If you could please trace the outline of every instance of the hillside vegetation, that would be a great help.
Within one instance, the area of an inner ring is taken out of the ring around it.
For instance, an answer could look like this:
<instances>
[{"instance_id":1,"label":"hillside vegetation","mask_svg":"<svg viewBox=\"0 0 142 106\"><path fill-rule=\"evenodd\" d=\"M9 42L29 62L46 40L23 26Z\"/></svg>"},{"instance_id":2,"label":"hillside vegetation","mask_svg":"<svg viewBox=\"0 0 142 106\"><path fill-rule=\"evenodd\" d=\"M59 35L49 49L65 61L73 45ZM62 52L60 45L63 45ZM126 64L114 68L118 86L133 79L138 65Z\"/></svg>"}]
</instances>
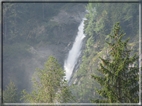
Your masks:
<instances>
[{"instance_id":1,"label":"hillside vegetation","mask_svg":"<svg viewBox=\"0 0 142 106\"><path fill-rule=\"evenodd\" d=\"M116 22L119 22L122 30L122 31L127 34L121 39L123 40L130 39L128 43L128 47L131 51L131 55L135 53L138 55L138 48L139 26L138 15L139 17L138 10L138 4L128 3L89 3L86 8L88 12L86 15L87 20L85 22L85 27L84 31L86 35L86 40L85 49L83 50L83 54L81 60L82 61L79 68L73 77L73 81L72 81L74 85L73 87L73 91L77 98L77 102L81 102L85 103L95 99L99 99L100 97L98 93L97 93L95 89L101 89L102 86L95 80L90 76L95 75L101 75L101 72L97 70L99 67L99 63L101 62L101 58L100 60L99 57L103 58L107 58L109 55L109 48L106 42L110 42L109 34L110 34Z\"/></svg>"},{"instance_id":2,"label":"hillside vegetation","mask_svg":"<svg viewBox=\"0 0 142 106\"><path fill-rule=\"evenodd\" d=\"M134 103L138 103L138 69L139 23L139 3L4 3L3 6L3 87L4 85L3 98L4 102L9 103L22 102L47 103L107 103ZM65 79L65 71L63 68L64 60L65 60L77 34L78 27L83 18L84 16L86 19L84 23L84 32L86 36L84 42L80 59L78 60L77 69L73 75L69 85Z\"/></svg>"},{"instance_id":3,"label":"hillside vegetation","mask_svg":"<svg viewBox=\"0 0 142 106\"><path fill-rule=\"evenodd\" d=\"M3 3L3 67L4 89L9 82L9 80L13 80L18 87L19 90L26 89L29 91L31 90L31 77L36 69L37 68L43 68L43 64L46 62L47 58L51 55L57 58L57 59L62 66L63 68L63 63L69 50L71 47L78 30L77 28L85 12L85 5L87 4L79 3L28 3L24 2L26 3Z\"/></svg>"}]
</instances>

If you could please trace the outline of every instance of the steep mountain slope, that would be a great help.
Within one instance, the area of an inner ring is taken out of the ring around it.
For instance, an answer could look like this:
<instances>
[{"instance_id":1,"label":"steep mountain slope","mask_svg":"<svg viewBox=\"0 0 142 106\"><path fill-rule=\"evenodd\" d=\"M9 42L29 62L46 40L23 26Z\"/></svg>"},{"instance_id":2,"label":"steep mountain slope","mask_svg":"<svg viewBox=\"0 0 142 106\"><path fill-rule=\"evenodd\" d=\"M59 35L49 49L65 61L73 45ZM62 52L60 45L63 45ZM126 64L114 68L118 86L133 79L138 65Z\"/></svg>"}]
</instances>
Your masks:
<instances>
[{"instance_id":1,"label":"steep mountain slope","mask_svg":"<svg viewBox=\"0 0 142 106\"><path fill-rule=\"evenodd\" d=\"M47 59L47 57L51 55L56 57L59 62L59 63L63 65L64 59L65 59L68 52L71 47L78 29L77 29L79 24L81 21L85 13L85 5L87 4L79 3L4 3L3 8L3 64L3 76L4 86L8 84L9 80L11 80L15 82L18 87L19 90L24 89L30 90L31 84L31 78L36 68L42 68L44 64L44 63Z\"/></svg>"},{"instance_id":2,"label":"steep mountain slope","mask_svg":"<svg viewBox=\"0 0 142 106\"><path fill-rule=\"evenodd\" d=\"M82 56L78 62L77 66L78 70L73 74L71 81L72 85L70 86L73 94L77 103L90 103L92 99L101 97L95 92L95 88L102 88L99 84L91 78L91 75L102 75L97 70L100 61L99 57L107 58L109 52L108 47L105 42L110 40L108 36L111 32L111 30L114 24L119 21L122 28L126 34L125 39L129 37L130 39L129 43L129 47L133 50L132 54L134 53L138 53L138 16L138 4L127 3L91 3L87 4L81 3L5 3L3 10L3 60L3 74L4 88L8 83L10 79L18 86L18 90L26 89L27 91L31 91L31 78L36 68L42 68L49 55L56 57L60 64L63 66L63 63L67 56L68 52L71 48L77 33L78 27L85 14L86 19L84 32L86 36L84 41L83 50ZM85 9L87 9L87 13L85 13Z\"/></svg>"},{"instance_id":3,"label":"steep mountain slope","mask_svg":"<svg viewBox=\"0 0 142 106\"><path fill-rule=\"evenodd\" d=\"M72 84L73 84L72 88L74 95L78 98L76 102L86 103L91 102L91 99L98 98L100 98L98 94L95 92L95 88L100 88L101 86L95 81L91 78L91 75L102 75L97 70L100 61L99 57L101 57L106 58L109 50L107 44L104 42L109 41L109 37L107 35L111 33L111 30L116 22L120 22L120 25L122 29L126 34L127 35L123 38L125 39L130 38L129 44L129 48L133 51L132 54L135 53L138 55L138 41L139 29L138 24L139 26L138 19L138 15L139 17L138 10L138 4L128 3L129 4L123 3L90 3L87 5L87 9L88 13L86 15L87 20L85 22L85 27L84 31L86 35L86 44L83 53L81 61L82 61L77 71L74 75L72 79Z\"/></svg>"}]
</instances>

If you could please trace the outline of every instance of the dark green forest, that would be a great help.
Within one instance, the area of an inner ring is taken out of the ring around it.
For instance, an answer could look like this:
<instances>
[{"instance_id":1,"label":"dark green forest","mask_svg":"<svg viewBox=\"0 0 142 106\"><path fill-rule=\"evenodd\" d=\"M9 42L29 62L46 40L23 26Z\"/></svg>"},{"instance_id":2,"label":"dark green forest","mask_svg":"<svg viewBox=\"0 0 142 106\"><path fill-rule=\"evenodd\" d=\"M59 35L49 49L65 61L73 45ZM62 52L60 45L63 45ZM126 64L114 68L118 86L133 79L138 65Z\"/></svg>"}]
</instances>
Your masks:
<instances>
[{"instance_id":1,"label":"dark green forest","mask_svg":"<svg viewBox=\"0 0 142 106\"><path fill-rule=\"evenodd\" d=\"M3 103L139 103L139 52L139 3L65 3L7 3L2 3L3 19L2 31L3 49L3 80ZM84 33L86 37L84 38L81 51L81 55L77 63L76 71L73 73L69 84L65 77L64 61L67 57L76 37L79 25L84 17L87 19L84 22Z\"/></svg>"}]
</instances>

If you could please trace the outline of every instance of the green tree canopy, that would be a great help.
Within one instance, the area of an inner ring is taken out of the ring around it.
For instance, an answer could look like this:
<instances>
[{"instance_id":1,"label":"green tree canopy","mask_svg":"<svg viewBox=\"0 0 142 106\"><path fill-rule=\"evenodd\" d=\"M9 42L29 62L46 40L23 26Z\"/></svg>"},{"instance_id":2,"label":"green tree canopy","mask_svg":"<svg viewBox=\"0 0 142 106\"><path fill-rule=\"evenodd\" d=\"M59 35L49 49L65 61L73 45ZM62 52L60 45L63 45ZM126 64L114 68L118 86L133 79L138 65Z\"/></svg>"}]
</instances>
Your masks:
<instances>
[{"instance_id":1,"label":"green tree canopy","mask_svg":"<svg viewBox=\"0 0 142 106\"><path fill-rule=\"evenodd\" d=\"M127 40L123 41L123 36L125 35L120 29L119 23L116 23L113 29L112 34L109 35L111 41L106 43L108 44L110 49L109 53L109 57L108 57L104 59L100 57L101 61L100 66L98 69L103 75L104 76L100 76L92 75L92 76L103 88L96 91L104 98L93 101L95 102L99 102L118 103L134 103L138 102L139 98L138 94L139 90L138 77L138 65L137 63L138 57L137 55L131 56L130 54L131 50L129 50L127 46L129 40Z\"/></svg>"},{"instance_id":2,"label":"green tree canopy","mask_svg":"<svg viewBox=\"0 0 142 106\"><path fill-rule=\"evenodd\" d=\"M15 85L11 80L10 82L6 87L6 88L3 92L3 103L15 103L19 102L19 97L17 96L19 96L17 92L17 89Z\"/></svg>"},{"instance_id":3,"label":"green tree canopy","mask_svg":"<svg viewBox=\"0 0 142 106\"><path fill-rule=\"evenodd\" d=\"M64 78L64 71L58 63L56 59L55 58L51 56L51 58L50 56L44 66L44 69L38 69L38 70L35 74L32 81L33 81L33 91L31 93L27 93L24 89L23 94L23 95L22 99L26 102L39 103L48 103L63 102L67 102L69 101L71 97L71 93ZM65 94L66 91L66 96Z\"/></svg>"}]
</instances>

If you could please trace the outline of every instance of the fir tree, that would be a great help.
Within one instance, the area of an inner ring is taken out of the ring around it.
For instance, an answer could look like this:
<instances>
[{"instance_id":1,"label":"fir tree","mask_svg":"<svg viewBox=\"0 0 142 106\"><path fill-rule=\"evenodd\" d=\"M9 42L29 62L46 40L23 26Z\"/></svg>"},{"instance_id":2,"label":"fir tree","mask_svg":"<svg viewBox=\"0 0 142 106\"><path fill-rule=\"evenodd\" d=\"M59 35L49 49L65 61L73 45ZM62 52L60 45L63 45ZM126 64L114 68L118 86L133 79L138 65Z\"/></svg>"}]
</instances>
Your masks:
<instances>
[{"instance_id":1,"label":"fir tree","mask_svg":"<svg viewBox=\"0 0 142 106\"><path fill-rule=\"evenodd\" d=\"M33 89L31 93L27 93L24 89L22 99L23 100L26 102L35 103L47 103L64 102L68 102L69 98L71 98L71 91L70 93L66 82L64 78L64 71L58 63L56 59L55 58L51 56L51 58L50 56L45 64L44 69L39 69L33 78ZM64 97L64 98L61 98L61 94L62 96L64 93L64 89L65 91L68 91L66 95L66 96L64 95ZM65 88L67 89L65 90L64 88Z\"/></svg>"},{"instance_id":2,"label":"fir tree","mask_svg":"<svg viewBox=\"0 0 142 106\"><path fill-rule=\"evenodd\" d=\"M19 98L18 95L19 97L17 89L15 85L11 80L10 82L6 87L6 88L3 92L3 103L15 103L19 102Z\"/></svg>"},{"instance_id":3,"label":"fir tree","mask_svg":"<svg viewBox=\"0 0 142 106\"><path fill-rule=\"evenodd\" d=\"M138 56L136 55L131 56L130 54L131 50L128 49L128 39L124 41L122 39L125 34L120 30L120 26L119 23L116 23L113 30L112 34L110 34L110 37L111 41L106 43L108 44L110 49L109 53L109 57L105 59L100 57L101 61L100 66L98 69L98 71L102 73L103 76L100 76L92 75L92 79L93 77L102 87L102 89L98 90L97 88L97 92L104 98L102 99L94 100L93 102L119 103L134 103L138 102L139 98L138 94L139 90L138 78L138 67L137 63L138 59Z\"/></svg>"}]
</instances>

